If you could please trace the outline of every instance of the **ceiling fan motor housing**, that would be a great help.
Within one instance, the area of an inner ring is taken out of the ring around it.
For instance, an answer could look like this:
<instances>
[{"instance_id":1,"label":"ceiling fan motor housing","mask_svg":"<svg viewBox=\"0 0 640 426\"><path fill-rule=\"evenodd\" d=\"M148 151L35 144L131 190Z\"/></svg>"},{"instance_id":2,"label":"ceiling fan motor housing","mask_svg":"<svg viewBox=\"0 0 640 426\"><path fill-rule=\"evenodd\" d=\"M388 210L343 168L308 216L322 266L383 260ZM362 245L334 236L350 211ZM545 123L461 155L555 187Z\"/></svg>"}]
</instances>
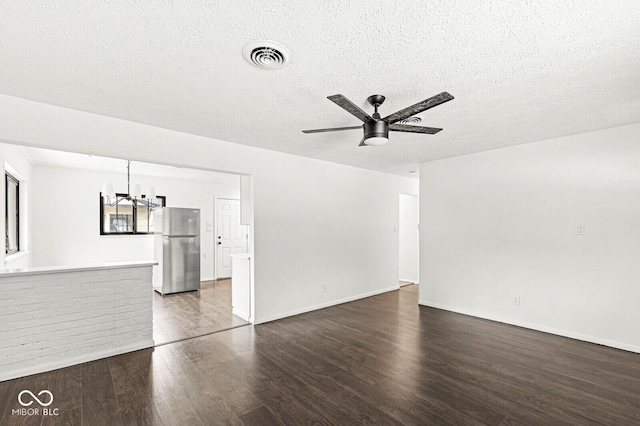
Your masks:
<instances>
[{"instance_id":1,"label":"ceiling fan motor housing","mask_svg":"<svg viewBox=\"0 0 640 426\"><path fill-rule=\"evenodd\" d=\"M364 132L365 144L367 139L375 137L379 137L388 138L389 129L389 125L386 121L382 120L371 120L364 123Z\"/></svg>"}]
</instances>

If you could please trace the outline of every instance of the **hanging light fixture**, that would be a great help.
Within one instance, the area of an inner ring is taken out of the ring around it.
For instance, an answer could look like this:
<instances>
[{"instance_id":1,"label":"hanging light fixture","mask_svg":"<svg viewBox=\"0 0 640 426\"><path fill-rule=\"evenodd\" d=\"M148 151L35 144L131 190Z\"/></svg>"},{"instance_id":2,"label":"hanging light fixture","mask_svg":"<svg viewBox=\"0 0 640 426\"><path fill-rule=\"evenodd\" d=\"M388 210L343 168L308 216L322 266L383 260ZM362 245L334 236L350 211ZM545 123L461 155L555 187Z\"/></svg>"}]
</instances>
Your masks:
<instances>
[{"instance_id":1,"label":"hanging light fixture","mask_svg":"<svg viewBox=\"0 0 640 426\"><path fill-rule=\"evenodd\" d=\"M133 191L131 190L130 169L131 160L127 160L127 191L126 195L118 197L137 203L140 203L149 207L153 206L153 199L157 198L155 187L151 186L146 196L143 197L140 184L135 184L133 187ZM110 198L115 198L116 194L111 183L104 183L102 187L102 197L109 199Z\"/></svg>"},{"instance_id":2,"label":"hanging light fixture","mask_svg":"<svg viewBox=\"0 0 640 426\"><path fill-rule=\"evenodd\" d=\"M115 198L115 194L112 183L104 183L101 192L103 197L111 198Z\"/></svg>"}]
</instances>

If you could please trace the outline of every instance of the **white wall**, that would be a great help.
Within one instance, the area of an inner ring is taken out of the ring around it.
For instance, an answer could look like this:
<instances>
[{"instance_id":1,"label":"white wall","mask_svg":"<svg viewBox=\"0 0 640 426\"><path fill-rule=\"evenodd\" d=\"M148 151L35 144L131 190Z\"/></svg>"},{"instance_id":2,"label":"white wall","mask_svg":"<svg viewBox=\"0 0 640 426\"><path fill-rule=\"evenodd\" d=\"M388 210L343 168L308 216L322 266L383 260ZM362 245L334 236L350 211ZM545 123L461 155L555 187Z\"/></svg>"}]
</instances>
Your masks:
<instances>
[{"instance_id":1,"label":"white wall","mask_svg":"<svg viewBox=\"0 0 640 426\"><path fill-rule=\"evenodd\" d=\"M144 261L153 259L153 237L149 235L138 235L100 236L99 231L99 193L104 182L112 182L116 192L126 192L126 161L119 172L110 172L35 165L31 187L34 198L32 227L35 236L32 246L32 266L56 266L126 261ZM201 209L201 252L207 256L201 260L201 280L214 279L214 232L206 232L206 220L215 224L214 197L239 198L240 180L235 185L200 181L146 176L134 173L136 165L132 165L131 183L139 183L143 189L155 186L158 195L167 196L167 206L197 208Z\"/></svg>"},{"instance_id":2,"label":"white wall","mask_svg":"<svg viewBox=\"0 0 640 426\"><path fill-rule=\"evenodd\" d=\"M418 222L419 216L418 201L418 197L414 195L400 194L399 199L399 279L406 282L419 283L419 245Z\"/></svg>"},{"instance_id":3,"label":"white wall","mask_svg":"<svg viewBox=\"0 0 640 426\"><path fill-rule=\"evenodd\" d=\"M398 225L398 193L417 193L418 184L415 180L216 140L2 95L0 101L0 139L35 146L119 157L125 152L128 159L253 174L254 203L253 248L252 259L255 294L254 318L260 322L392 289L398 286L398 237L393 227Z\"/></svg>"},{"instance_id":4,"label":"white wall","mask_svg":"<svg viewBox=\"0 0 640 426\"><path fill-rule=\"evenodd\" d=\"M0 164L2 167L2 180L0 186L0 229L5 230L5 190L4 175L8 171L16 178L20 180L19 195L19 252L7 257L5 253L6 249L3 244L0 250L0 254L2 261L1 265L7 268L20 268L30 266L31 260L30 245L31 247L31 225L32 207L31 202L32 198L31 189L31 185L32 165L20 147L10 145L0 144Z\"/></svg>"},{"instance_id":5,"label":"white wall","mask_svg":"<svg viewBox=\"0 0 640 426\"><path fill-rule=\"evenodd\" d=\"M421 278L420 303L634 351L640 353L640 311L638 307L640 270L640 124L620 127L422 164L420 171L420 274ZM585 224L585 235L575 235L577 224ZM513 305L513 296L520 296L520 306Z\"/></svg>"}]
</instances>

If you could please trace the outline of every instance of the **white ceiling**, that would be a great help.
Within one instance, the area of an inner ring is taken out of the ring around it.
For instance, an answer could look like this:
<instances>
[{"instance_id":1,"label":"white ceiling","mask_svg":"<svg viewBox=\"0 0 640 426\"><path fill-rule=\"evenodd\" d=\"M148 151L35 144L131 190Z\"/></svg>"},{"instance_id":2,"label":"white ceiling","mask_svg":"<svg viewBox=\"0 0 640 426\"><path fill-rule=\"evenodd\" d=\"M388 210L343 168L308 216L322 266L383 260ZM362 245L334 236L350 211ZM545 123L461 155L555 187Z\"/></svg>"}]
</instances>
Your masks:
<instances>
[{"instance_id":1,"label":"white ceiling","mask_svg":"<svg viewBox=\"0 0 640 426\"><path fill-rule=\"evenodd\" d=\"M38 166L45 166L118 173L126 177L127 169L127 160L76 153L58 151L22 146L20 148L32 164ZM138 176L147 176L186 180L240 186L240 181L239 175L190 168L186 168L135 161L131 161L130 173L133 180Z\"/></svg>"},{"instance_id":2,"label":"white ceiling","mask_svg":"<svg viewBox=\"0 0 640 426\"><path fill-rule=\"evenodd\" d=\"M0 2L0 93L206 136L405 176L421 162L631 123L640 122L640 4L637 0L531 1L397 1L346 0L321 2L200 0L188 1L149 0L132 2L56 0L37 2L10 0ZM380 110L383 116L443 91L453 94L456 99L421 114L423 125L444 128L438 135L392 133L390 143L382 147L358 147L362 130L304 135L302 129L359 125L358 120L325 98L340 92L369 112L366 97L379 92L388 98ZM292 63L281 70L262 70L249 65L240 54L245 43L258 39L275 40L290 48Z\"/></svg>"}]
</instances>

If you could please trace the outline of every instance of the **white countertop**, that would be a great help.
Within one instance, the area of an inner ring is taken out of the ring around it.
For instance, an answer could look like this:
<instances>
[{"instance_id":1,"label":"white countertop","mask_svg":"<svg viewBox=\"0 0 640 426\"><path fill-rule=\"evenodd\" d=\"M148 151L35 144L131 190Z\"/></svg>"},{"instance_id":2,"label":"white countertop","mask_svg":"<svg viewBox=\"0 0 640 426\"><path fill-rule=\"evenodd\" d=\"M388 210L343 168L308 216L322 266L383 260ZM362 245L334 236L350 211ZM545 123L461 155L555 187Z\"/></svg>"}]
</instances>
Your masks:
<instances>
[{"instance_id":1,"label":"white countertop","mask_svg":"<svg viewBox=\"0 0 640 426\"><path fill-rule=\"evenodd\" d=\"M157 265L159 262L151 261L136 261L134 262L113 262L96 265L57 266L43 267L19 268L12 268L0 269L0 277L5 276L31 275L38 274L60 273L74 271L74 272L81 271L108 269L130 268Z\"/></svg>"}]
</instances>

